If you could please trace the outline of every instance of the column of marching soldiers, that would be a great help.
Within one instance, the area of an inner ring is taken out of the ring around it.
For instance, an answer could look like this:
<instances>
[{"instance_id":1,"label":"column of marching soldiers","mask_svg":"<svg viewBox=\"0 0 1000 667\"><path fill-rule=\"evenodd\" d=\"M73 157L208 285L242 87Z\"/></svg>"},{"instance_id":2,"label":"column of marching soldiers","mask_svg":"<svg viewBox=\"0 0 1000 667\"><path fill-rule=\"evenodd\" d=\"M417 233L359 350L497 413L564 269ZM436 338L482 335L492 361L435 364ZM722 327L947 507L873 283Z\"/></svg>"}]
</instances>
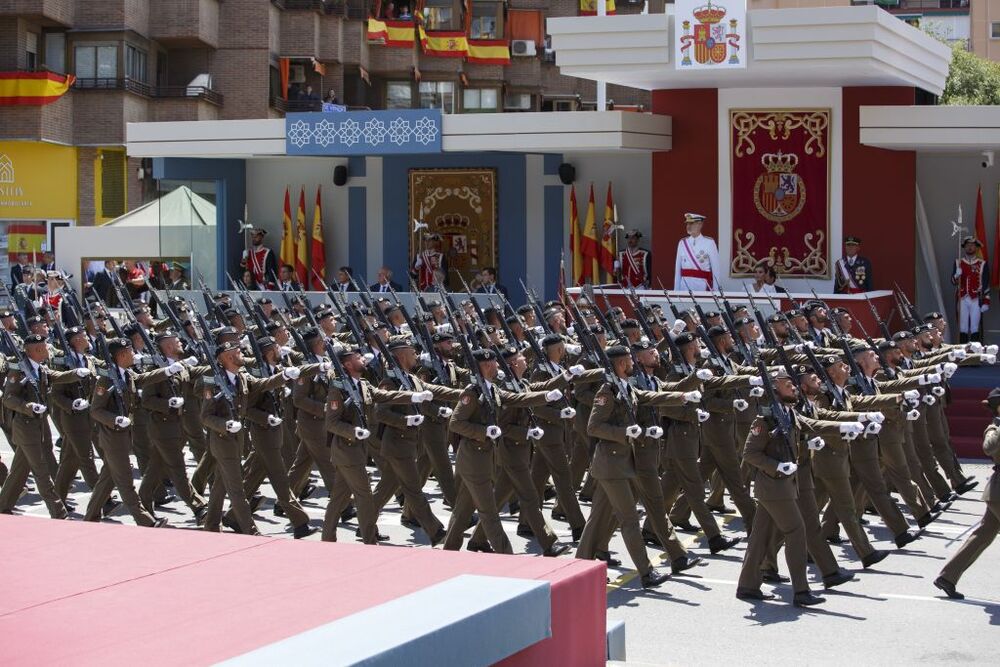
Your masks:
<instances>
[{"instance_id":1,"label":"column of marching soldiers","mask_svg":"<svg viewBox=\"0 0 1000 667\"><path fill-rule=\"evenodd\" d=\"M77 510L67 497L79 473L91 491L83 520L99 521L123 504L139 526L164 526L155 509L179 496L204 530L259 534L253 515L262 508L261 484L268 479L276 497L272 513L287 519L297 539L316 532L299 501L316 493L311 474L316 469L329 495L321 539L335 542L338 525L357 517L357 535L368 545L387 539L377 531L378 515L391 500L402 504L402 524L425 532L432 546L460 549L471 527L471 551L512 553L499 516L503 508L519 515L518 535L534 538L545 557L568 552L542 513L543 501L554 498L551 520L568 523L578 557L621 564L609 554L609 540L618 529L645 588L704 562L686 549L674 530L704 531L711 555L730 549L741 538L724 535L715 515L738 512L749 540L737 592L741 599L769 599L760 582L784 582L775 555L783 544L796 606L822 602L806 581L807 561L814 563L827 589L855 578L836 561L829 544L849 540L864 569L891 554L871 543L863 510L874 507L900 549L913 541L959 496L975 486L952 452L943 408L950 378L959 365L995 364L996 346L945 344L945 319L937 312L920 317L902 294L906 328L877 338L855 334L851 313L814 300L792 310L764 315L752 298L746 306L715 296L716 311L652 305L629 293L630 313L590 294L542 304L528 288L528 304L515 309L499 294L456 302L441 288L406 307L395 294L372 296L362 285L353 304L332 290L314 307L305 294L283 293L283 305L238 289L229 294L202 289L203 309L170 292L152 292L160 320L136 303L117 319L94 294L82 302L65 286L60 309L37 308L8 293L19 307L0 312L4 376L1 426L16 452L0 494L0 512L10 514L25 491L29 473L53 519ZM446 527L433 515L423 488L432 475L452 515ZM665 551L670 572L652 567L646 546ZM185 446L199 463L189 479L185 468ZM142 481L135 489L131 453L136 454ZM56 459L50 417L61 439ZM373 489L368 470L374 464L380 476ZM907 518L889 492L897 493L910 514ZM120 303L132 304L118 283ZM587 520L580 503L592 504Z\"/></svg>"}]
</instances>

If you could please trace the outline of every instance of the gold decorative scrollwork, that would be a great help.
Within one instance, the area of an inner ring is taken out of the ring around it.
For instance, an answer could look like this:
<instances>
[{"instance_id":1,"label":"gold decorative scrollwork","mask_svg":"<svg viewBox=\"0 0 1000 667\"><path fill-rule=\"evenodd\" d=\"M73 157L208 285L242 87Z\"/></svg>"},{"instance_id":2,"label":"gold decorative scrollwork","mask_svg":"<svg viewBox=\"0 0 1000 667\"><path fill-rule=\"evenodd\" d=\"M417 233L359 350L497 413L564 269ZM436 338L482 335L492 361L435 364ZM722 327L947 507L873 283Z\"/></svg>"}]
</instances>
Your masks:
<instances>
[{"instance_id":1,"label":"gold decorative scrollwork","mask_svg":"<svg viewBox=\"0 0 1000 667\"><path fill-rule=\"evenodd\" d=\"M756 148L752 135L758 129L766 130L771 138L787 140L793 130L802 129L808 136L805 145L805 153L820 158L825 156L827 148L824 142L824 135L830 121L830 111L826 110L763 113L739 110L732 110L731 115L731 126L733 133L734 154L738 157L755 154Z\"/></svg>"},{"instance_id":2,"label":"gold decorative scrollwork","mask_svg":"<svg viewBox=\"0 0 1000 667\"><path fill-rule=\"evenodd\" d=\"M736 228L733 238L735 242L734 255L730 269L732 277L744 277L752 275L754 269L761 261L774 268L778 274L793 277L828 277L828 264L824 254L825 234L821 229L803 235L803 241L808 251L803 258L792 257L787 246L770 248L765 256L759 258L754 255L751 249L756 240L756 233Z\"/></svg>"}]
</instances>

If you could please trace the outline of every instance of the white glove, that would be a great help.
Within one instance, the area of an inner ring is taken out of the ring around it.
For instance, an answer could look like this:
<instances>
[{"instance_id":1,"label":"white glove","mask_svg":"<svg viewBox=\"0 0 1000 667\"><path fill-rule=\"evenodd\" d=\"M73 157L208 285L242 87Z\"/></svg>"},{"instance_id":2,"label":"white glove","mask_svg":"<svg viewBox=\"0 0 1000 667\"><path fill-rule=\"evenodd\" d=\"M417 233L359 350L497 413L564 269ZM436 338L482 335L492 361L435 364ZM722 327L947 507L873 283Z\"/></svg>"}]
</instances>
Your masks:
<instances>
[{"instance_id":1,"label":"white glove","mask_svg":"<svg viewBox=\"0 0 1000 667\"><path fill-rule=\"evenodd\" d=\"M865 429L864 425L859 422L844 422L839 425L838 429L841 434L844 435L851 433L856 435L862 433Z\"/></svg>"},{"instance_id":2,"label":"white glove","mask_svg":"<svg viewBox=\"0 0 1000 667\"><path fill-rule=\"evenodd\" d=\"M362 355L361 356L362 359L364 364L367 365L371 363L374 359L374 354L373 354L369 352Z\"/></svg>"},{"instance_id":3,"label":"white glove","mask_svg":"<svg viewBox=\"0 0 1000 667\"><path fill-rule=\"evenodd\" d=\"M269 414L267 418L267 422L269 426L275 427L280 425L283 423L283 419L273 414Z\"/></svg>"},{"instance_id":4,"label":"white glove","mask_svg":"<svg viewBox=\"0 0 1000 667\"><path fill-rule=\"evenodd\" d=\"M702 399L702 393L697 390L686 392L683 395L684 401L692 403L699 403Z\"/></svg>"},{"instance_id":5,"label":"white glove","mask_svg":"<svg viewBox=\"0 0 1000 667\"><path fill-rule=\"evenodd\" d=\"M737 398L733 402L733 406L736 410L741 412L747 409L750 406L746 400Z\"/></svg>"},{"instance_id":6,"label":"white glove","mask_svg":"<svg viewBox=\"0 0 1000 667\"><path fill-rule=\"evenodd\" d=\"M450 418L453 413L453 409L445 406L441 406L438 410L438 416L442 418Z\"/></svg>"},{"instance_id":7,"label":"white glove","mask_svg":"<svg viewBox=\"0 0 1000 667\"><path fill-rule=\"evenodd\" d=\"M637 424L633 424L626 427L625 431L627 438L635 438L639 437L642 433L642 427Z\"/></svg>"},{"instance_id":8,"label":"white glove","mask_svg":"<svg viewBox=\"0 0 1000 667\"><path fill-rule=\"evenodd\" d=\"M674 334L674 336L678 335L685 330L687 325L684 321L680 319L676 319L671 327L670 332Z\"/></svg>"},{"instance_id":9,"label":"white glove","mask_svg":"<svg viewBox=\"0 0 1000 667\"><path fill-rule=\"evenodd\" d=\"M868 412L866 413L862 413L863 421L880 424L884 423L885 417L882 412Z\"/></svg>"},{"instance_id":10,"label":"white glove","mask_svg":"<svg viewBox=\"0 0 1000 667\"><path fill-rule=\"evenodd\" d=\"M697 378L702 381L706 381L712 379L714 376L713 372L709 369L698 369L695 374Z\"/></svg>"},{"instance_id":11,"label":"white glove","mask_svg":"<svg viewBox=\"0 0 1000 667\"><path fill-rule=\"evenodd\" d=\"M984 349L983 345L979 342L972 342L967 345L967 349L973 353L978 354L983 353Z\"/></svg>"},{"instance_id":12,"label":"white glove","mask_svg":"<svg viewBox=\"0 0 1000 667\"><path fill-rule=\"evenodd\" d=\"M132 421L129 417L121 416L115 417L115 425L121 429L127 428L131 425Z\"/></svg>"},{"instance_id":13,"label":"white glove","mask_svg":"<svg viewBox=\"0 0 1000 667\"><path fill-rule=\"evenodd\" d=\"M418 357L420 364L424 366L430 366L432 362L432 359L429 353L423 351Z\"/></svg>"},{"instance_id":14,"label":"white glove","mask_svg":"<svg viewBox=\"0 0 1000 667\"><path fill-rule=\"evenodd\" d=\"M319 362L319 373L328 373L332 368L332 362L328 360L324 360Z\"/></svg>"},{"instance_id":15,"label":"white glove","mask_svg":"<svg viewBox=\"0 0 1000 667\"><path fill-rule=\"evenodd\" d=\"M882 428L882 424L872 422L867 425L864 432L865 435L878 435Z\"/></svg>"},{"instance_id":16,"label":"white glove","mask_svg":"<svg viewBox=\"0 0 1000 667\"><path fill-rule=\"evenodd\" d=\"M414 392L411 396L411 403L420 403L429 401L433 400L433 393L428 390L418 392Z\"/></svg>"},{"instance_id":17,"label":"white glove","mask_svg":"<svg viewBox=\"0 0 1000 667\"><path fill-rule=\"evenodd\" d=\"M650 438L657 439L663 437L663 431L662 427L658 426L651 426L646 428L645 435Z\"/></svg>"},{"instance_id":18,"label":"white glove","mask_svg":"<svg viewBox=\"0 0 1000 667\"><path fill-rule=\"evenodd\" d=\"M537 427L532 427L527 430L527 438L530 440L539 440L543 437L544 433L543 429Z\"/></svg>"},{"instance_id":19,"label":"white glove","mask_svg":"<svg viewBox=\"0 0 1000 667\"><path fill-rule=\"evenodd\" d=\"M133 360L134 364L139 365L143 363L148 359L148 355L137 352L133 354Z\"/></svg>"},{"instance_id":20,"label":"white glove","mask_svg":"<svg viewBox=\"0 0 1000 667\"><path fill-rule=\"evenodd\" d=\"M981 313L987 313L990 307L988 304L984 304L980 306Z\"/></svg>"},{"instance_id":21,"label":"white glove","mask_svg":"<svg viewBox=\"0 0 1000 667\"><path fill-rule=\"evenodd\" d=\"M285 346L279 346L279 357L283 358L287 357L292 351L291 347Z\"/></svg>"},{"instance_id":22,"label":"white glove","mask_svg":"<svg viewBox=\"0 0 1000 667\"><path fill-rule=\"evenodd\" d=\"M229 420L225 422L225 427L228 433L234 434L239 432L242 428L242 422L235 420Z\"/></svg>"},{"instance_id":23,"label":"white glove","mask_svg":"<svg viewBox=\"0 0 1000 667\"><path fill-rule=\"evenodd\" d=\"M792 462L782 462L777 467L777 472L787 476L794 474L798 468L797 464Z\"/></svg>"},{"instance_id":24,"label":"white glove","mask_svg":"<svg viewBox=\"0 0 1000 667\"><path fill-rule=\"evenodd\" d=\"M994 365L996 362L997 355L992 353L990 354L986 354L982 355L982 359L985 364L990 365Z\"/></svg>"},{"instance_id":25,"label":"white glove","mask_svg":"<svg viewBox=\"0 0 1000 667\"><path fill-rule=\"evenodd\" d=\"M968 356L965 350L959 348L951 350L948 354L948 358L951 362L964 360Z\"/></svg>"},{"instance_id":26,"label":"white glove","mask_svg":"<svg viewBox=\"0 0 1000 667\"><path fill-rule=\"evenodd\" d=\"M168 398L168 407L173 408L181 408L184 404L184 397L174 397Z\"/></svg>"},{"instance_id":27,"label":"white glove","mask_svg":"<svg viewBox=\"0 0 1000 667\"><path fill-rule=\"evenodd\" d=\"M578 376L582 374L585 370L584 366L578 364L574 364L568 368L570 375L574 376Z\"/></svg>"},{"instance_id":28,"label":"white glove","mask_svg":"<svg viewBox=\"0 0 1000 667\"><path fill-rule=\"evenodd\" d=\"M90 368L85 367L83 368L79 368L75 369L75 372L78 377L83 378L89 377L92 373Z\"/></svg>"},{"instance_id":29,"label":"white glove","mask_svg":"<svg viewBox=\"0 0 1000 667\"><path fill-rule=\"evenodd\" d=\"M286 386L282 387L282 396L286 398L290 396L292 392L290 388Z\"/></svg>"},{"instance_id":30,"label":"white glove","mask_svg":"<svg viewBox=\"0 0 1000 667\"><path fill-rule=\"evenodd\" d=\"M486 431L486 436L492 440L496 440L502 436L502 431L499 426L493 425L488 425Z\"/></svg>"},{"instance_id":31,"label":"white glove","mask_svg":"<svg viewBox=\"0 0 1000 667\"><path fill-rule=\"evenodd\" d=\"M919 391L915 390L908 390L903 392L903 396L906 400L911 401L918 400L920 396Z\"/></svg>"},{"instance_id":32,"label":"white glove","mask_svg":"<svg viewBox=\"0 0 1000 667\"><path fill-rule=\"evenodd\" d=\"M563 419L573 419L576 415L576 411L574 408L567 406L560 411L560 417Z\"/></svg>"},{"instance_id":33,"label":"white glove","mask_svg":"<svg viewBox=\"0 0 1000 667\"><path fill-rule=\"evenodd\" d=\"M930 374L925 374L918 377L918 381L919 385L923 386L931 384L936 384L941 382L941 375L936 373L932 373Z\"/></svg>"},{"instance_id":34,"label":"white glove","mask_svg":"<svg viewBox=\"0 0 1000 667\"><path fill-rule=\"evenodd\" d=\"M563 393L558 389L554 389L549 391L545 394L545 398L547 402L553 402L558 401L563 398Z\"/></svg>"},{"instance_id":35,"label":"white glove","mask_svg":"<svg viewBox=\"0 0 1000 667\"><path fill-rule=\"evenodd\" d=\"M763 379L758 376L751 376L749 379L749 383L751 387L763 387Z\"/></svg>"},{"instance_id":36,"label":"white glove","mask_svg":"<svg viewBox=\"0 0 1000 667\"><path fill-rule=\"evenodd\" d=\"M710 418L710 413L701 409L697 409L696 412L699 423L703 423Z\"/></svg>"},{"instance_id":37,"label":"white glove","mask_svg":"<svg viewBox=\"0 0 1000 667\"><path fill-rule=\"evenodd\" d=\"M567 334L571 336L575 335L575 328L573 325L569 325L566 329Z\"/></svg>"},{"instance_id":38,"label":"white glove","mask_svg":"<svg viewBox=\"0 0 1000 667\"><path fill-rule=\"evenodd\" d=\"M761 387L754 387L750 389L749 394L751 397L758 398L764 396L764 389Z\"/></svg>"},{"instance_id":39,"label":"white glove","mask_svg":"<svg viewBox=\"0 0 1000 667\"><path fill-rule=\"evenodd\" d=\"M918 420L920 416L920 412L916 409L912 409L905 414L907 421L914 421Z\"/></svg>"},{"instance_id":40,"label":"white glove","mask_svg":"<svg viewBox=\"0 0 1000 667\"><path fill-rule=\"evenodd\" d=\"M186 365L190 366L194 366L198 364L198 358L194 356L190 356L180 361Z\"/></svg>"},{"instance_id":41,"label":"white glove","mask_svg":"<svg viewBox=\"0 0 1000 667\"><path fill-rule=\"evenodd\" d=\"M285 380L294 380L300 377L300 368L292 366L286 368L282 371L282 375Z\"/></svg>"},{"instance_id":42,"label":"white glove","mask_svg":"<svg viewBox=\"0 0 1000 667\"><path fill-rule=\"evenodd\" d=\"M941 373L947 378L952 377L957 371L958 367L955 363L947 362L942 365Z\"/></svg>"},{"instance_id":43,"label":"white glove","mask_svg":"<svg viewBox=\"0 0 1000 667\"><path fill-rule=\"evenodd\" d=\"M406 426L411 427L419 426L423 423L424 419L424 415L407 415L406 418Z\"/></svg>"},{"instance_id":44,"label":"white glove","mask_svg":"<svg viewBox=\"0 0 1000 667\"><path fill-rule=\"evenodd\" d=\"M707 359L711 357L711 352L706 348L701 348L699 352L700 357L703 359Z\"/></svg>"},{"instance_id":45,"label":"white glove","mask_svg":"<svg viewBox=\"0 0 1000 667\"><path fill-rule=\"evenodd\" d=\"M30 402L25 405L35 414L38 415L44 414L47 410L47 407L42 404Z\"/></svg>"},{"instance_id":46,"label":"white glove","mask_svg":"<svg viewBox=\"0 0 1000 667\"><path fill-rule=\"evenodd\" d=\"M1000 347L996 344L987 345L984 349L986 354L993 355L997 355L1000 351Z\"/></svg>"},{"instance_id":47,"label":"white glove","mask_svg":"<svg viewBox=\"0 0 1000 667\"><path fill-rule=\"evenodd\" d=\"M501 370L499 370L498 369L496 379L497 377L497 381L502 382L506 379L506 374Z\"/></svg>"},{"instance_id":48,"label":"white glove","mask_svg":"<svg viewBox=\"0 0 1000 667\"><path fill-rule=\"evenodd\" d=\"M166 367L166 372L168 376L172 376L179 373L183 371L185 367L181 362L174 362Z\"/></svg>"},{"instance_id":49,"label":"white glove","mask_svg":"<svg viewBox=\"0 0 1000 667\"><path fill-rule=\"evenodd\" d=\"M564 347L566 354L573 356L578 356L582 351L581 346L573 344L566 344Z\"/></svg>"},{"instance_id":50,"label":"white glove","mask_svg":"<svg viewBox=\"0 0 1000 667\"><path fill-rule=\"evenodd\" d=\"M444 323L436 326L436 331L443 333L453 333L452 327L450 323Z\"/></svg>"},{"instance_id":51,"label":"white glove","mask_svg":"<svg viewBox=\"0 0 1000 667\"><path fill-rule=\"evenodd\" d=\"M82 411L88 408L90 404L88 400L82 398L78 398L73 401L72 406L73 411Z\"/></svg>"},{"instance_id":52,"label":"white glove","mask_svg":"<svg viewBox=\"0 0 1000 667\"><path fill-rule=\"evenodd\" d=\"M355 439L358 440L366 440L370 435L370 430L360 427L355 427L354 431Z\"/></svg>"},{"instance_id":53,"label":"white glove","mask_svg":"<svg viewBox=\"0 0 1000 667\"><path fill-rule=\"evenodd\" d=\"M946 392L944 387L939 386L935 386L931 388L931 393L935 396L939 397L944 396Z\"/></svg>"},{"instance_id":54,"label":"white glove","mask_svg":"<svg viewBox=\"0 0 1000 667\"><path fill-rule=\"evenodd\" d=\"M934 405L937 399L932 395L929 394L922 397L922 402L929 406Z\"/></svg>"},{"instance_id":55,"label":"white glove","mask_svg":"<svg viewBox=\"0 0 1000 667\"><path fill-rule=\"evenodd\" d=\"M821 437L817 436L812 438L807 441L807 446L809 450L814 451L819 451L825 447L825 440Z\"/></svg>"}]
</instances>

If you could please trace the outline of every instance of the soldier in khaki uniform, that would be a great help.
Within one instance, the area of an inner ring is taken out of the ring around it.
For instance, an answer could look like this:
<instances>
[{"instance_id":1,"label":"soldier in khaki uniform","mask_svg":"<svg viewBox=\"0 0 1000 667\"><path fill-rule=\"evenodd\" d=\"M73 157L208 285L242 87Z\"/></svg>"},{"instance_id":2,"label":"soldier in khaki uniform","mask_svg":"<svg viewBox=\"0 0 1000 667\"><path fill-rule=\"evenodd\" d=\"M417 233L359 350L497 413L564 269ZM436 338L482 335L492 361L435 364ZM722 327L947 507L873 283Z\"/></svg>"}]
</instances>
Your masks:
<instances>
[{"instance_id":1,"label":"soldier in khaki uniform","mask_svg":"<svg viewBox=\"0 0 1000 667\"><path fill-rule=\"evenodd\" d=\"M60 384L52 387L50 394L54 413L58 411L61 415L58 421L63 442L59 464L54 481L56 491L65 502L77 472L81 472L88 487L92 490L96 484L98 476L93 453L94 426L89 409L95 383L96 367L95 361L88 353L90 346L86 333L82 328L74 327L65 330L65 337L71 349L62 359L66 369L89 368L92 376L73 382Z\"/></svg>"},{"instance_id":2,"label":"soldier in khaki uniform","mask_svg":"<svg viewBox=\"0 0 1000 667\"><path fill-rule=\"evenodd\" d=\"M634 443L644 435L654 439L662 436L662 429L657 425L641 425L633 422L637 407L655 407L678 406L688 402L698 402L702 397L700 391L682 392L652 392L634 389L627 379L634 368L629 348L619 345L608 347L606 353L619 382L606 382L596 393L588 431L597 441L591 472L597 483L593 504L592 517L586 524L577 554L577 558L593 558L601 540L605 523L601 518L608 503L620 526L624 541L645 588L659 585L670 576L651 567L643 540L631 485L636 476Z\"/></svg>"},{"instance_id":3,"label":"soldier in khaki uniform","mask_svg":"<svg viewBox=\"0 0 1000 667\"><path fill-rule=\"evenodd\" d=\"M334 485L335 471L325 424L328 387L328 374L322 373L311 376L299 378L292 388L292 399L297 415L295 431L300 440L293 463L288 474L292 496L298 496L306 486L313 466L317 467L329 495ZM303 332L303 341L316 359L325 359L326 350L323 336L318 330L311 328Z\"/></svg>"},{"instance_id":4,"label":"soldier in khaki uniform","mask_svg":"<svg viewBox=\"0 0 1000 667\"><path fill-rule=\"evenodd\" d=\"M950 599L964 599L963 595L956 590L956 586L962 575L994 540L1000 530L1000 387L992 390L983 404L991 411L992 421L987 427L984 434L983 451L994 462L993 471L986 485L982 498L986 506L984 517L968 538L945 565L934 583L936 587L944 591Z\"/></svg>"},{"instance_id":5,"label":"soldier in khaki uniform","mask_svg":"<svg viewBox=\"0 0 1000 667\"><path fill-rule=\"evenodd\" d=\"M0 513L9 514L23 491L29 472L34 477L37 490L44 501L52 518L65 519L68 511L51 481L55 470L51 465L52 437L47 416L48 408L47 401L50 388L55 385L74 382L92 375L90 368L80 368L61 372L51 370L43 364L51 359L46 338L38 334L29 334L24 341L23 357L29 368L12 367L8 371L2 398L4 409L11 413L11 443L15 448L15 454L7 477L0 492Z\"/></svg>"},{"instance_id":6,"label":"soldier in khaki uniform","mask_svg":"<svg viewBox=\"0 0 1000 667\"><path fill-rule=\"evenodd\" d=\"M167 524L165 518L156 519L142 507L133 482L133 473L129 457L132 441L133 416L139 404L139 390L165 380L183 370L183 364L176 362L169 366L140 374L133 371L134 353L131 342L126 338L107 340L108 355L114 363L98 381L91 401L93 419L98 423L99 437L98 442L104 464L92 494L85 516L86 521L98 521L105 503L109 498L113 488L117 487L122 500L138 525L159 527Z\"/></svg>"}]
</instances>

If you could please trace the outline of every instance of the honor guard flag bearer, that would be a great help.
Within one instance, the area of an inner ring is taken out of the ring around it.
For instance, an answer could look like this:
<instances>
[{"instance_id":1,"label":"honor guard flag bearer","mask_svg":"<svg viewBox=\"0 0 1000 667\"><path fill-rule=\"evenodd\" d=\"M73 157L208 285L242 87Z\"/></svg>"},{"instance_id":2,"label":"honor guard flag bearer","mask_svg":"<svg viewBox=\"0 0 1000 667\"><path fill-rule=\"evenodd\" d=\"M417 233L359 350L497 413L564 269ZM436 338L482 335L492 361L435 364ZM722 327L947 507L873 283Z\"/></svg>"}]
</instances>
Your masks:
<instances>
[{"instance_id":1,"label":"honor guard flag bearer","mask_svg":"<svg viewBox=\"0 0 1000 667\"><path fill-rule=\"evenodd\" d=\"M649 288L651 272L651 252L647 249L639 246L642 235L638 230L631 230L626 235L626 248L618 253L618 257L615 263L615 269L618 273L620 282L624 287Z\"/></svg>"},{"instance_id":2,"label":"honor guard flag bearer","mask_svg":"<svg viewBox=\"0 0 1000 667\"><path fill-rule=\"evenodd\" d=\"M714 240L701 234L701 231L705 217L695 213L686 213L684 219L688 235L679 241L675 265L674 290L706 291L715 288L719 282L719 266L720 262L718 249Z\"/></svg>"}]
</instances>

